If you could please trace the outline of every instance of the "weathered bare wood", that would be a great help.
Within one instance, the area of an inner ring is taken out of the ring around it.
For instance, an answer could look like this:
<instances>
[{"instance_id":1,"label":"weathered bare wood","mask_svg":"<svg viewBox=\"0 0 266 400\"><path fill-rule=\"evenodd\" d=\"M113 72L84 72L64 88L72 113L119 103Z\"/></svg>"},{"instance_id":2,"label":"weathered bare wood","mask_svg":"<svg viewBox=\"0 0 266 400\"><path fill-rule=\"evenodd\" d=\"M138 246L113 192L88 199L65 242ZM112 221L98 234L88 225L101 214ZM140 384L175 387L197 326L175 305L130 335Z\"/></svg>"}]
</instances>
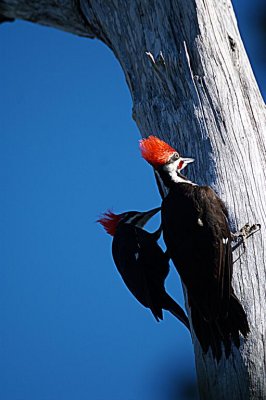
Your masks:
<instances>
[{"instance_id":1,"label":"weathered bare wood","mask_svg":"<svg viewBox=\"0 0 266 400\"><path fill-rule=\"evenodd\" d=\"M0 0L0 19L5 20L9 20L20 19L45 25L57 28L61 30L67 31L77 35L93 38L95 36L80 10L80 5L78 0L21 0Z\"/></svg>"},{"instance_id":2,"label":"weathered bare wood","mask_svg":"<svg viewBox=\"0 0 266 400\"><path fill-rule=\"evenodd\" d=\"M251 332L247 341L241 345L240 353L236 348L227 362L224 358L217 366L210 354L204 356L194 337L196 365L201 399L213 400L266 399L266 365L265 322L266 298L265 288L266 278L265 257L266 187L266 150L264 133L266 125L265 107L256 83L239 34L230 0L134 0L127 2L120 0L80 0L80 6L70 1L18 1L0 0L0 14L10 18L21 18L53 26L90 37L95 36L102 40L113 50L123 69L133 100L133 116L143 136L154 134L169 142L183 154L195 158L196 162L190 177L198 182L211 185L226 202L230 212L232 227L240 227L247 222L258 222L262 224L261 232L249 239L247 251L235 265L233 281L236 293L247 311Z\"/></svg>"}]
</instances>

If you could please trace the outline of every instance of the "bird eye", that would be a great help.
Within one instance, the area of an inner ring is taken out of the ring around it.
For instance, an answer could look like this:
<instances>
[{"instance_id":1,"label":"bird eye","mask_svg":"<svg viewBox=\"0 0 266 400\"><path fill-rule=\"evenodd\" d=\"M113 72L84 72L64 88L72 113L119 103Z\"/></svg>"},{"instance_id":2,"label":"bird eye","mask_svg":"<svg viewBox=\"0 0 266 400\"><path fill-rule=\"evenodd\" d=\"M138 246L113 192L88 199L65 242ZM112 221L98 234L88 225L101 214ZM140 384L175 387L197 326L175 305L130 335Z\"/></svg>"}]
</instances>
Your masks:
<instances>
[{"instance_id":1,"label":"bird eye","mask_svg":"<svg viewBox=\"0 0 266 400\"><path fill-rule=\"evenodd\" d=\"M178 160L179 156L180 157L178 153L175 152L175 154L174 152L169 161L170 162L172 162Z\"/></svg>"}]
</instances>

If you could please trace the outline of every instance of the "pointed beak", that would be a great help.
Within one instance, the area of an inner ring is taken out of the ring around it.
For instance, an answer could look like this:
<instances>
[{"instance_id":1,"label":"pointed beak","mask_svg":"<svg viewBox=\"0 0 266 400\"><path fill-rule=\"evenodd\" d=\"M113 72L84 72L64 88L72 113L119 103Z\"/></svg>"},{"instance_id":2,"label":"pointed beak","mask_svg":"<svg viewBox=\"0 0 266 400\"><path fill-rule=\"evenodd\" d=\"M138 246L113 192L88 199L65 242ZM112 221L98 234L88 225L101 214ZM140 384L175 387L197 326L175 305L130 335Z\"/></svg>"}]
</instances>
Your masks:
<instances>
[{"instance_id":1,"label":"pointed beak","mask_svg":"<svg viewBox=\"0 0 266 400\"><path fill-rule=\"evenodd\" d=\"M182 162L183 160L185 164L187 164L191 163L195 161L193 158L182 158L181 156Z\"/></svg>"},{"instance_id":2,"label":"pointed beak","mask_svg":"<svg viewBox=\"0 0 266 400\"><path fill-rule=\"evenodd\" d=\"M154 209L153 209L146 212L140 213L136 223L136 226L143 228L147 222L157 213L161 210L161 207L159 207Z\"/></svg>"}]
</instances>

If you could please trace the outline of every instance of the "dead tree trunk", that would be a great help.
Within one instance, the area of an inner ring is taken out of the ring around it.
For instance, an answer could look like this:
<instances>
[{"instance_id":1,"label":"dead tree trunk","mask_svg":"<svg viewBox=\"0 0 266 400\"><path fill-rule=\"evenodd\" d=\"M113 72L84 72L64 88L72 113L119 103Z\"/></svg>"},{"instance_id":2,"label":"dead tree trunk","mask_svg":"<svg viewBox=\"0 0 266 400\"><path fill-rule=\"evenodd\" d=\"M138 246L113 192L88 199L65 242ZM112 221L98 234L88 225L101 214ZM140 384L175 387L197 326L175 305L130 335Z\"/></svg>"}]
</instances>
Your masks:
<instances>
[{"instance_id":1,"label":"dead tree trunk","mask_svg":"<svg viewBox=\"0 0 266 400\"><path fill-rule=\"evenodd\" d=\"M248 250L235 265L233 281L235 290L247 312L251 330L248 340L241 345L240 353L236 348L228 360L223 359L217 366L210 354L203 355L198 344L194 339L197 374L201 399L216 400L266 399L266 365L265 318L266 302L265 285L266 281L264 252L266 246L264 241L266 216L266 170L265 121L265 108L243 46L230 0L134 0L127 2L120 0L71 0L64 1L0 0L0 15L2 19L19 18L59 28L76 34L100 39L110 47L122 66L133 100L133 116L143 136L156 135L170 143L186 156L192 156L197 160L191 177L199 183L211 185L226 203L230 211L232 226L239 227L248 222L258 222L262 224L261 232L248 241Z\"/></svg>"}]
</instances>

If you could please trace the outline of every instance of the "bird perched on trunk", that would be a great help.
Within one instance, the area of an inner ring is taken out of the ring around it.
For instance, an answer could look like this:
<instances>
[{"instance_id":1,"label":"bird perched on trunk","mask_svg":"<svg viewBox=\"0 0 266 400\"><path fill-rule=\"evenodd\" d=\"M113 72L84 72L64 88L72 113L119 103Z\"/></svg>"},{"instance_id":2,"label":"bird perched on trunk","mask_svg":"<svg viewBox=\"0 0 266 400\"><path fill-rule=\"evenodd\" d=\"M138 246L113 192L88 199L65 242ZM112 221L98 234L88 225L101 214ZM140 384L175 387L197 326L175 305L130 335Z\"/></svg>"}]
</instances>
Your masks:
<instances>
[{"instance_id":1,"label":"bird perched on trunk","mask_svg":"<svg viewBox=\"0 0 266 400\"><path fill-rule=\"evenodd\" d=\"M110 211L106 212L98 221L113 238L112 247L112 253L114 261L121 276L129 290L142 305L150 309L157 321L164 319L162 309L169 311L185 325L189 330L189 322L184 310L165 292L164 282L169 272L169 259L157 243L161 233L161 228L152 234L143 229L143 227L151 217L160 211L160 207L146 212L140 212L134 211L126 212L117 215Z\"/></svg>"},{"instance_id":2,"label":"bird perched on trunk","mask_svg":"<svg viewBox=\"0 0 266 400\"><path fill-rule=\"evenodd\" d=\"M194 159L181 157L179 153L168 144L152 135L146 139L141 140L140 147L143 158L156 169L169 192L163 200L161 209L163 237L169 254L187 290L193 328L205 354L211 346L214 358L220 360L222 352L221 343L224 343L226 358L230 354L232 340L238 348L240 344L239 331L246 338L249 328L245 311L235 295L231 284L233 263L232 259L231 236L228 221L228 213L223 202L210 187L197 185L180 173Z\"/></svg>"}]
</instances>

